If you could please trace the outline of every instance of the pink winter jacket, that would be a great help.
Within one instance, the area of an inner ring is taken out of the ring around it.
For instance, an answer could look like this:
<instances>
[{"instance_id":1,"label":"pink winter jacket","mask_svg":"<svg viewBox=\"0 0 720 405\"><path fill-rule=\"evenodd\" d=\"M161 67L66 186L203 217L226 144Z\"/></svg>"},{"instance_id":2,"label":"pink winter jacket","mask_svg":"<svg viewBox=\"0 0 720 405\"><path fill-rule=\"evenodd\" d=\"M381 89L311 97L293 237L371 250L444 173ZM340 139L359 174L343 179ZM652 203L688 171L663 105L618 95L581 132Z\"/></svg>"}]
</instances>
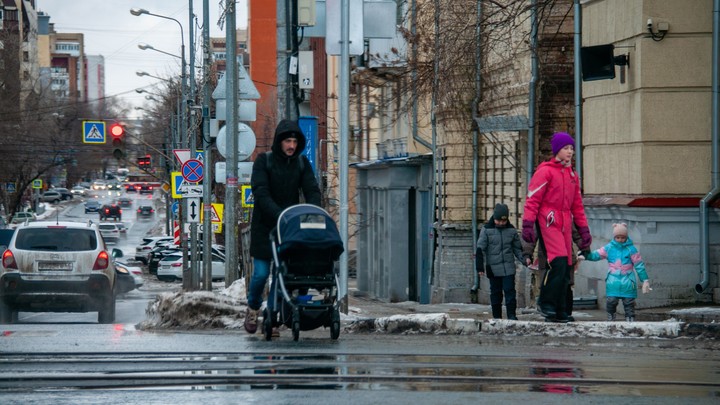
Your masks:
<instances>
[{"instance_id":1,"label":"pink winter jacket","mask_svg":"<svg viewBox=\"0 0 720 405\"><path fill-rule=\"evenodd\" d=\"M579 178L571 166L565 166L555 158L548 161L541 163L530 181L528 192L523 214L523 221L537 221L541 237L546 248L549 262L558 257L567 257L568 264L572 264L572 227L573 221L578 228L588 226L587 220L582 203Z\"/></svg>"}]
</instances>

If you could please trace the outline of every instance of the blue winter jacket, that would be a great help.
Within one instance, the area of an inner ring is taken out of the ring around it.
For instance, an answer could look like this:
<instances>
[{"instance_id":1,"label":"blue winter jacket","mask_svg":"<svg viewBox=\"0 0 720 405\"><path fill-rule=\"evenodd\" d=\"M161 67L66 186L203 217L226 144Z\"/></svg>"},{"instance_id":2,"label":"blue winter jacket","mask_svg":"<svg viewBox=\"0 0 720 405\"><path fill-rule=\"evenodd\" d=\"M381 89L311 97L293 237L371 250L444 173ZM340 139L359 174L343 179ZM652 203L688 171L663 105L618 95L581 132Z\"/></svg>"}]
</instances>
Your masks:
<instances>
[{"instance_id":1,"label":"blue winter jacket","mask_svg":"<svg viewBox=\"0 0 720 405\"><path fill-rule=\"evenodd\" d=\"M637 277L639 277L641 282L648 280L645 265L639 252L633 244L632 240L629 238L623 243L619 243L613 239L606 245L601 248L590 253L586 258L588 261L599 261L605 259L608 261L608 272L606 278L606 296L610 297L631 298L637 298Z\"/></svg>"}]
</instances>

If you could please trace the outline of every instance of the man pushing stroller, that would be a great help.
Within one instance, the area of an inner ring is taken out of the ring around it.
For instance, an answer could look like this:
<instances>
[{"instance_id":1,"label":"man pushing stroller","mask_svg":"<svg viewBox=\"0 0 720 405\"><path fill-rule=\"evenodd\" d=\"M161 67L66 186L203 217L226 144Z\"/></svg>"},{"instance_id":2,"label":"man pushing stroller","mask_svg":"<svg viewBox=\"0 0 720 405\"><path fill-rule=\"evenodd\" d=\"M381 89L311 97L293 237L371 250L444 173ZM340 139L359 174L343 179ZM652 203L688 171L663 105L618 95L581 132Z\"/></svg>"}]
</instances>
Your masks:
<instances>
[{"instance_id":1,"label":"man pushing stroller","mask_svg":"<svg viewBox=\"0 0 720 405\"><path fill-rule=\"evenodd\" d=\"M251 223L251 233L250 254L253 258L253 272L247 296L248 302L244 325L247 332L253 334L257 331L257 317L262 304L262 296L270 271L271 262L273 255L269 240L270 232L276 225L278 217L284 209L300 202L300 192L306 203L320 206L321 194L309 161L302 153L306 145L306 139L296 121L284 119L277 125L271 151L258 155L253 165L251 180L252 191L254 198L254 208ZM273 294L274 288L271 287L267 304L270 309L275 302Z\"/></svg>"}]
</instances>

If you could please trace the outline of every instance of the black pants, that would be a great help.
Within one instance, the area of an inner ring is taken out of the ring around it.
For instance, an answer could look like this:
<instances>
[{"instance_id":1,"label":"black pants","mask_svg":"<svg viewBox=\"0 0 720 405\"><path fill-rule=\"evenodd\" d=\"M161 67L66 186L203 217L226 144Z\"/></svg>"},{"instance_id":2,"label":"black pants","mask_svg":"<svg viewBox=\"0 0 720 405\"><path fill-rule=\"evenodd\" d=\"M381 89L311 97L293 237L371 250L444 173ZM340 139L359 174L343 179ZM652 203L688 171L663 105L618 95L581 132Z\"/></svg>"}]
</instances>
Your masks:
<instances>
[{"instance_id":1,"label":"black pants","mask_svg":"<svg viewBox=\"0 0 720 405\"><path fill-rule=\"evenodd\" d=\"M567 316L567 294L571 269L567 262L567 257L556 257L549 265L545 273L540 289L539 305L542 312L551 317L555 316L559 318L563 318Z\"/></svg>"},{"instance_id":2,"label":"black pants","mask_svg":"<svg viewBox=\"0 0 720 405\"><path fill-rule=\"evenodd\" d=\"M506 307L516 307L515 275L508 275L510 276L489 277L490 287L491 291L490 294L490 299L491 305L501 305L503 301L503 293Z\"/></svg>"}]
</instances>

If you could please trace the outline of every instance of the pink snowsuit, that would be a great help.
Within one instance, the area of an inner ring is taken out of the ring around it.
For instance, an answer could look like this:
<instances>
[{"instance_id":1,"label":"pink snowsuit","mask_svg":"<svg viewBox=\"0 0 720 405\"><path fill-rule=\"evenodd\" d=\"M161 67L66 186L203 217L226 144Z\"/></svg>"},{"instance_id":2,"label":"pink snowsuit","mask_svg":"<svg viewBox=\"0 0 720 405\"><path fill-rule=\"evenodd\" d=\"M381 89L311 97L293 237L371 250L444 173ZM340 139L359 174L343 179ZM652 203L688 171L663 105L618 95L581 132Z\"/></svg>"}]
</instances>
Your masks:
<instances>
[{"instance_id":1,"label":"pink snowsuit","mask_svg":"<svg viewBox=\"0 0 720 405\"><path fill-rule=\"evenodd\" d=\"M558 257L567 257L568 265L572 265L572 227L573 221L578 228L588 226L587 220L582 203L579 178L570 165L566 166L554 158L549 161L541 163L530 181L528 192L523 214L523 221L537 222L547 253L547 261L551 262Z\"/></svg>"}]
</instances>

